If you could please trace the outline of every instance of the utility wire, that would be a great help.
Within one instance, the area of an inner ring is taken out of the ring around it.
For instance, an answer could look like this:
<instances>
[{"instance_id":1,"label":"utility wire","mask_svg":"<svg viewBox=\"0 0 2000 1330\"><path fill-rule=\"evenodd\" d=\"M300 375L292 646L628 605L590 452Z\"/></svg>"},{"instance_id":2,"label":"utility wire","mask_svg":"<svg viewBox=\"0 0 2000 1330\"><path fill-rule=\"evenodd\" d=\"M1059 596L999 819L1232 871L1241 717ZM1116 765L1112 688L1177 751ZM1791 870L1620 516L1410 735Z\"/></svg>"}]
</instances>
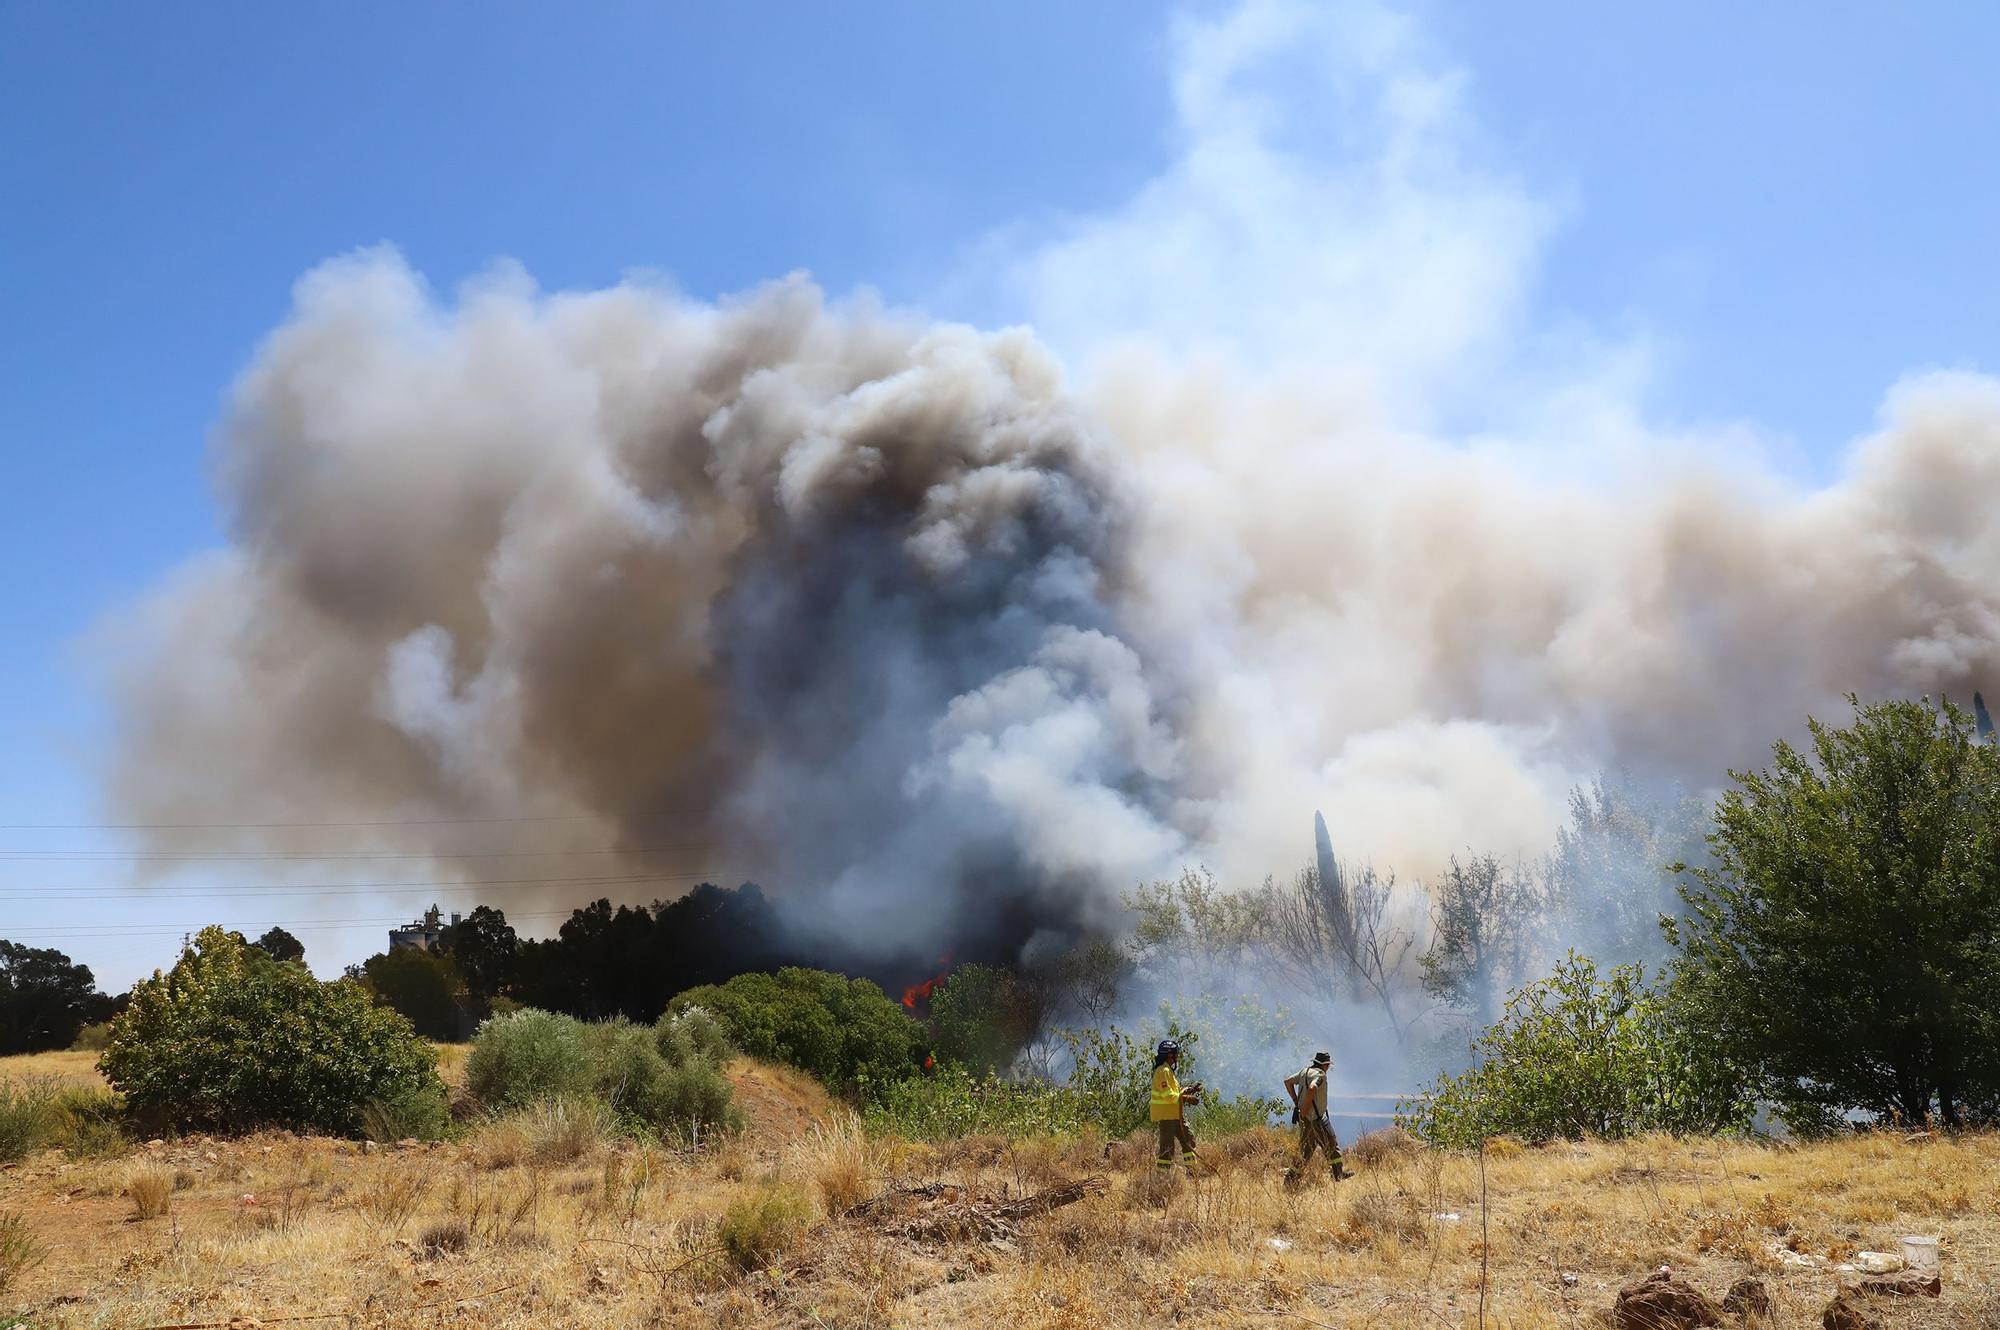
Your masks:
<instances>
[{"instance_id":1,"label":"utility wire","mask_svg":"<svg viewBox=\"0 0 2000 1330\"><path fill-rule=\"evenodd\" d=\"M71 890L56 888L0 888L0 901L121 899L126 900L245 897L299 895L352 895L423 888L456 892L475 892L495 888L521 889L526 887L661 883L733 876L723 871L695 870L678 872L619 875L493 879L432 879L371 883L279 884L249 884L208 888L172 887L167 888L86 886Z\"/></svg>"},{"instance_id":2,"label":"utility wire","mask_svg":"<svg viewBox=\"0 0 2000 1330\"><path fill-rule=\"evenodd\" d=\"M0 830L169 830L192 829L223 830L380 827L562 822L602 820L597 814L539 816L342 821L264 822L102 823L0 823Z\"/></svg>"},{"instance_id":3,"label":"utility wire","mask_svg":"<svg viewBox=\"0 0 2000 1330\"><path fill-rule=\"evenodd\" d=\"M595 856L616 856L683 852L713 848L710 842L690 842L673 845L644 846L532 851L470 851L436 848L397 851L165 852L64 851L0 849L0 862L253 862L276 861L343 861L442 858L486 859L491 858L549 858Z\"/></svg>"}]
</instances>

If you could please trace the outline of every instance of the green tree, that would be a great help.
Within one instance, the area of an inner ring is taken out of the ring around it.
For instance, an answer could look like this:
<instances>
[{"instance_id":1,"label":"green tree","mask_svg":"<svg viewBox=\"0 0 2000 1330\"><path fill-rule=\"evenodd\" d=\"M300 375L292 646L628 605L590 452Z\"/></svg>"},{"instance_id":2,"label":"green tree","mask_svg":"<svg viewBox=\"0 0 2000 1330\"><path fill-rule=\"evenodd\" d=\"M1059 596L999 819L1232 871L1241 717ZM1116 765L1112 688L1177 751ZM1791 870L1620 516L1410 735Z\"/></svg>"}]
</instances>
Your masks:
<instances>
[{"instance_id":1,"label":"green tree","mask_svg":"<svg viewBox=\"0 0 2000 1330\"><path fill-rule=\"evenodd\" d=\"M1038 994L1016 974L1004 968L968 963L954 969L931 993L930 1016L934 1053L940 1058L957 1062L979 1074L996 1073L1007 1069L1040 1031L1043 1007Z\"/></svg>"},{"instance_id":2,"label":"green tree","mask_svg":"<svg viewBox=\"0 0 2000 1330\"><path fill-rule=\"evenodd\" d=\"M923 1028L873 982L801 967L786 967L774 974L741 974L722 984L697 987L675 997L670 1010L679 1013L698 1006L721 1020L738 1050L756 1057L797 1066L837 1089L852 1090L868 1083L885 1083L912 1071L922 1054Z\"/></svg>"},{"instance_id":3,"label":"green tree","mask_svg":"<svg viewBox=\"0 0 2000 1330\"><path fill-rule=\"evenodd\" d=\"M489 1010L493 998L506 992L513 981L521 951L519 937L500 909L482 905L443 929L438 949L452 960L463 980L475 1015L482 1016Z\"/></svg>"},{"instance_id":4,"label":"green tree","mask_svg":"<svg viewBox=\"0 0 2000 1330\"><path fill-rule=\"evenodd\" d=\"M444 1041L463 1039L470 1033L471 1022L465 983L452 959L417 947L397 947L370 957L362 964L362 982L378 1001L400 1013L426 1038Z\"/></svg>"},{"instance_id":5,"label":"green tree","mask_svg":"<svg viewBox=\"0 0 2000 1330\"><path fill-rule=\"evenodd\" d=\"M303 963L305 951L303 944L293 935L281 927L273 926L252 944L278 961Z\"/></svg>"},{"instance_id":6,"label":"green tree","mask_svg":"<svg viewBox=\"0 0 2000 1330\"><path fill-rule=\"evenodd\" d=\"M1691 916L1673 930L1681 990L1733 1054L1762 1073L1768 1092L1796 1126L1832 1125L1853 1109L1917 1125L1935 1117L1948 1127L2000 1120L2000 749L1976 739L1973 720L1949 704L1901 700L1863 706L1851 697L1855 720L1842 729L1811 720L1809 753L1779 742L1770 771L1738 774L1716 808L1711 864L1691 869L1683 894Z\"/></svg>"},{"instance_id":7,"label":"green tree","mask_svg":"<svg viewBox=\"0 0 2000 1330\"><path fill-rule=\"evenodd\" d=\"M68 1048L104 1000L95 990L94 975L87 966L71 962L68 956L55 949L38 949L0 939L0 1055Z\"/></svg>"},{"instance_id":8,"label":"green tree","mask_svg":"<svg viewBox=\"0 0 2000 1330\"><path fill-rule=\"evenodd\" d=\"M1533 1141L1590 1136L1619 1137L1646 1131L1698 1133L1747 1128L1753 1107L1742 1070L1721 1055L1670 998L1646 987L1642 970L1636 965L1617 966L1601 979L1595 963L1571 952L1550 977L1512 993L1503 1016L1472 1045L1478 1064L1462 1074L1441 1076L1399 1115L1408 1127L1435 1144L1462 1147L1503 1132Z\"/></svg>"},{"instance_id":9,"label":"green tree","mask_svg":"<svg viewBox=\"0 0 2000 1330\"><path fill-rule=\"evenodd\" d=\"M1494 855L1486 854L1461 863L1454 855L1432 889L1433 931L1430 947L1421 959L1424 989L1453 1005L1468 1009L1482 1025L1490 1023L1497 1013L1499 995L1507 983L1518 982L1529 952L1532 927L1541 916L1542 902L1538 885L1519 869L1505 870Z\"/></svg>"},{"instance_id":10,"label":"green tree","mask_svg":"<svg viewBox=\"0 0 2000 1330\"><path fill-rule=\"evenodd\" d=\"M364 1107L418 1091L442 1096L433 1053L401 1016L372 1002L368 994L352 981L319 982L302 966L279 963L232 932L213 926L201 930L170 971L134 985L129 1008L116 1020L99 1068L142 1120L193 1130L241 1130L265 1125L349 1135L359 1131Z\"/></svg>"}]
</instances>

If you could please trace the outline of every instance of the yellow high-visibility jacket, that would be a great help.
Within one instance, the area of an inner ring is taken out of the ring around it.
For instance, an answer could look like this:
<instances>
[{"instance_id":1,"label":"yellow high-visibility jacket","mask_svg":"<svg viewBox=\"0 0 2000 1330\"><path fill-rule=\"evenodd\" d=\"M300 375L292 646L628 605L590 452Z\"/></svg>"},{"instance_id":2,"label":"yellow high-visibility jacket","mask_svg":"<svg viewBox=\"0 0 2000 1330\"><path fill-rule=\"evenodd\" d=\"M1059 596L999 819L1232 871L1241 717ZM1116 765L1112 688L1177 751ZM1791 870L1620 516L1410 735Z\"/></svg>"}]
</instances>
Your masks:
<instances>
[{"instance_id":1,"label":"yellow high-visibility jacket","mask_svg":"<svg viewBox=\"0 0 2000 1330\"><path fill-rule=\"evenodd\" d=\"M1182 1091L1172 1068L1166 1064L1154 1069L1151 1083L1150 1102L1150 1118L1154 1122L1177 1120L1183 1116L1181 1099Z\"/></svg>"}]
</instances>

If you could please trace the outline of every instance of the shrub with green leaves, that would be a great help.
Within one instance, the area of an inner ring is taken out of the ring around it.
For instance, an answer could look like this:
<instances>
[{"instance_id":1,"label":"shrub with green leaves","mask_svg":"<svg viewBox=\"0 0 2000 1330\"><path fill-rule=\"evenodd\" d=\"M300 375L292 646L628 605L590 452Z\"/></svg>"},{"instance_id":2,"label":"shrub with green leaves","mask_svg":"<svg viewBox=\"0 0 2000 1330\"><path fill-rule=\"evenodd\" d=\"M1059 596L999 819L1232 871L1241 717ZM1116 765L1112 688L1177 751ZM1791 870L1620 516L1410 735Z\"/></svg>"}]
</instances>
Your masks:
<instances>
[{"instance_id":1,"label":"shrub with green leaves","mask_svg":"<svg viewBox=\"0 0 2000 1330\"><path fill-rule=\"evenodd\" d=\"M301 965L282 963L218 926L202 929L171 970L135 985L128 1010L118 1017L98 1067L142 1123L191 1130L237 1131L264 1125L350 1136L359 1132L363 1107L408 1089L438 1085L435 1053L398 1014L376 1005L359 985L347 980L321 982Z\"/></svg>"},{"instance_id":2,"label":"shrub with green leaves","mask_svg":"<svg viewBox=\"0 0 2000 1330\"><path fill-rule=\"evenodd\" d=\"M976 1133L1015 1137L1074 1135L1086 1126L1082 1098L1064 1087L1033 1083L1010 1083L991 1073L979 1077L960 1064L946 1062L931 1071L868 1087L863 1113L864 1127L872 1133L928 1141L942 1141Z\"/></svg>"},{"instance_id":3,"label":"shrub with green leaves","mask_svg":"<svg viewBox=\"0 0 2000 1330\"><path fill-rule=\"evenodd\" d=\"M431 1141L444 1139L450 1132L451 1120L447 1101L442 1086L413 1085L400 1088L364 1107L362 1115L362 1132L369 1140L381 1143L391 1143L408 1139Z\"/></svg>"},{"instance_id":4,"label":"shrub with green leaves","mask_svg":"<svg viewBox=\"0 0 2000 1330\"><path fill-rule=\"evenodd\" d=\"M677 1015L697 1006L719 1018L736 1048L755 1057L796 1066L838 1090L853 1090L864 1084L887 1084L913 1071L922 1055L924 1034L921 1026L873 982L817 970L789 966L774 975L756 973L739 975L722 984L692 988L675 998L669 1012Z\"/></svg>"},{"instance_id":5,"label":"shrub with green leaves","mask_svg":"<svg viewBox=\"0 0 2000 1330\"><path fill-rule=\"evenodd\" d=\"M592 1092L594 1071L590 1048L585 1043L583 1023L570 1016L531 1008L489 1018L478 1028L466 1061L467 1087L487 1110L498 1111L522 1107L541 1100Z\"/></svg>"},{"instance_id":6,"label":"shrub with green leaves","mask_svg":"<svg viewBox=\"0 0 2000 1330\"><path fill-rule=\"evenodd\" d=\"M552 1100L587 1098L606 1106L625 1124L684 1139L734 1124L731 1089L711 1052L721 1046L713 1030L668 1016L653 1028L618 1019L593 1024L537 1009L523 1009L483 1023L467 1060L468 1087L488 1110L505 1111Z\"/></svg>"},{"instance_id":7,"label":"shrub with green leaves","mask_svg":"<svg viewBox=\"0 0 2000 1330\"><path fill-rule=\"evenodd\" d=\"M73 1051L101 1052L109 1046L111 1030L110 1021L101 1021L86 1025L80 1029L71 1046Z\"/></svg>"},{"instance_id":8,"label":"shrub with green leaves","mask_svg":"<svg viewBox=\"0 0 2000 1330\"><path fill-rule=\"evenodd\" d=\"M721 1066L735 1054L725 1023L712 1012L697 1004L678 1008L664 1017L654 1026L662 1054L675 1064L683 1063L691 1057L697 1057Z\"/></svg>"},{"instance_id":9,"label":"shrub with green leaves","mask_svg":"<svg viewBox=\"0 0 2000 1330\"><path fill-rule=\"evenodd\" d=\"M1665 996L1646 987L1641 967L1620 965L1601 978L1594 963L1571 952L1550 977L1512 993L1502 1019L1473 1043L1478 1064L1462 1074L1442 1076L1417 1100L1401 1105L1398 1122L1433 1144L1466 1148L1501 1133L1533 1141L1590 1137L1615 1138L1648 1131L1695 1134L1748 1128L1753 1102L1743 1071L1719 1054Z\"/></svg>"},{"instance_id":10,"label":"shrub with green leaves","mask_svg":"<svg viewBox=\"0 0 2000 1330\"><path fill-rule=\"evenodd\" d=\"M973 963L954 968L933 990L930 1001L930 1023L933 1053L940 1059L960 1063L980 1073L1005 1071L1042 1030L1043 1005L1034 989L1005 968Z\"/></svg>"}]
</instances>

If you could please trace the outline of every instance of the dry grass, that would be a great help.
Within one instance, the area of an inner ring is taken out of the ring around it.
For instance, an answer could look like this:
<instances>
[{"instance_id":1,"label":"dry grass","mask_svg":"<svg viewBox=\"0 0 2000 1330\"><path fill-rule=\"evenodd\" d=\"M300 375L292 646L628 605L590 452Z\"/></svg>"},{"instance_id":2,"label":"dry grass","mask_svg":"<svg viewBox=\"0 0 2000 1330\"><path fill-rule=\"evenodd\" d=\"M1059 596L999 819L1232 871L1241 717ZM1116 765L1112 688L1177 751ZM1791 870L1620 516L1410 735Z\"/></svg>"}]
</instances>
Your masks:
<instances>
[{"instance_id":1,"label":"dry grass","mask_svg":"<svg viewBox=\"0 0 2000 1330\"><path fill-rule=\"evenodd\" d=\"M124 1190L126 1197L131 1201L136 1219L143 1221L155 1219L167 1213L175 1187L175 1174L173 1170L154 1163L145 1163L136 1167L127 1175Z\"/></svg>"},{"instance_id":2,"label":"dry grass","mask_svg":"<svg viewBox=\"0 0 2000 1330\"><path fill-rule=\"evenodd\" d=\"M1488 1152L1485 1248L1482 1253L1478 1158L1397 1145L1350 1182L1284 1186L1291 1137L1276 1131L1201 1142L1214 1173L1156 1178L1148 1150L1121 1164L1103 1141L957 1141L943 1147L865 1139L839 1116L808 1114L790 1131L766 1127L702 1152L642 1148L532 1121L490 1125L461 1142L397 1149L269 1134L234 1140L182 1139L140 1154L147 1167L186 1181L172 1196L172 1223L133 1224L124 1186L139 1158L75 1159L45 1151L0 1174L0 1213L21 1212L15 1236L48 1259L18 1271L3 1303L35 1326L98 1329L352 1312L356 1326L444 1324L470 1330L528 1327L925 1327L1318 1326L1473 1330L1485 1256L1488 1326L1588 1330L1621 1284L1666 1262L1715 1298L1744 1274L1764 1279L1778 1302L1771 1326L1811 1328L1841 1277L1826 1264L1921 1231L1944 1239L1946 1296L1882 1304L1889 1330L1967 1330L1994 1325L2000 1281L2000 1136L1954 1140L1867 1136L1798 1148L1660 1139ZM1106 1191L1021 1224L1009 1245L916 1242L849 1212L857 1201L925 1183L1010 1198L1094 1174L1109 1175Z\"/></svg>"},{"instance_id":3,"label":"dry grass","mask_svg":"<svg viewBox=\"0 0 2000 1330\"><path fill-rule=\"evenodd\" d=\"M4 1293L26 1273L47 1257L47 1249L34 1235L26 1218L18 1213L0 1213L0 1293Z\"/></svg>"},{"instance_id":4,"label":"dry grass","mask_svg":"<svg viewBox=\"0 0 2000 1330\"><path fill-rule=\"evenodd\" d=\"M615 1134L610 1111L600 1103L570 1099L544 1101L485 1124L473 1134L474 1154L489 1168L504 1169L527 1163L554 1165L572 1163L602 1148Z\"/></svg>"},{"instance_id":5,"label":"dry grass","mask_svg":"<svg viewBox=\"0 0 2000 1330\"><path fill-rule=\"evenodd\" d=\"M0 1057L0 1077L17 1081L47 1080L62 1084L95 1089L106 1089L106 1083L96 1070L97 1051L64 1051Z\"/></svg>"},{"instance_id":6,"label":"dry grass","mask_svg":"<svg viewBox=\"0 0 2000 1330\"><path fill-rule=\"evenodd\" d=\"M828 1122L817 1123L798 1139L789 1155L798 1175L810 1181L827 1213L838 1216L867 1198L871 1192L871 1146L856 1117L848 1114Z\"/></svg>"}]
</instances>

